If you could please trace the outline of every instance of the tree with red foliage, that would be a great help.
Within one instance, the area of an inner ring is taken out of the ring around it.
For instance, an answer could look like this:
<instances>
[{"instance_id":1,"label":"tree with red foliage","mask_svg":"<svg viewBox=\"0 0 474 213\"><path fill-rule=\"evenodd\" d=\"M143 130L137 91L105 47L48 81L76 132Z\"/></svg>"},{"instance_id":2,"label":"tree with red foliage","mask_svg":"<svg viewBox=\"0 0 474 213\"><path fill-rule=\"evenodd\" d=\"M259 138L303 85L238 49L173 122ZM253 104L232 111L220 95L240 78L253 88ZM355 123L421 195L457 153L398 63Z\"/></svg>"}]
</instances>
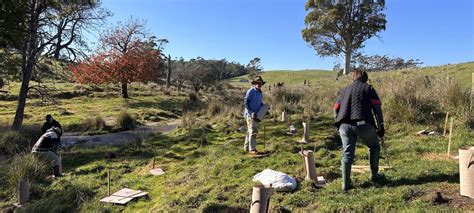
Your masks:
<instances>
[{"instance_id":1,"label":"tree with red foliage","mask_svg":"<svg viewBox=\"0 0 474 213\"><path fill-rule=\"evenodd\" d=\"M95 54L85 60L82 60L75 64L69 67L75 81L79 83L91 83L95 84L116 83L120 83L122 88L122 98L128 98L128 84L132 82L145 82L155 80L158 78L160 62L161 62L160 51L155 48L156 44L153 40L154 37L147 38L143 23L135 20L131 20L124 24L119 22L117 26L107 30L100 36L99 47Z\"/></svg>"}]
</instances>

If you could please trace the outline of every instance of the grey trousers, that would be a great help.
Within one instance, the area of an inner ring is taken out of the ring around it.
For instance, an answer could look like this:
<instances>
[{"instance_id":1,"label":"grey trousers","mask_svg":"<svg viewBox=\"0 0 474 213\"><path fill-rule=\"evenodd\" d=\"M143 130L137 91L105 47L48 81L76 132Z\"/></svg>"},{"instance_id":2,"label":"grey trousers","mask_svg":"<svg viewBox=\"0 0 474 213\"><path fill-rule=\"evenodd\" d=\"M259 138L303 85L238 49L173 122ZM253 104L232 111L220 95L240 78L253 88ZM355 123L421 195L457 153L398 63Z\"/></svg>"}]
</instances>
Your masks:
<instances>
[{"instance_id":1,"label":"grey trousers","mask_svg":"<svg viewBox=\"0 0 474 213\"><path fill-rule=\"evenodd\" d=\"M352 124L347 124L343 123L339 128L339 132L343 145L342 155L343 154L341 162L344 163L352 164L354 160L355 153L355 149L357 138L359 137L365 142L369 149L369 153L370 159L371 169L377 170L373 172L378 172L379 157L380 153L380 148L379 139L374 126L370 124L364 124L359 126Z\"/></svg>"},{"instance_id":2,"label":"grey trousers","mask_svg":"<svg viewBox=\"0 0 474 213\"><path fill-rule=\"evenodd\" d=\"M33 154L38 157L46 159L50 161L53 167L58 166L59 166L59 157L54 152L50 151L32 151Z\"/></svg>"},{"instance_id":3,"label":"grey trousers","mask_svg":"<svg viewBox=\"0 0 474 213\"><path fill-rule=\"evenodd\" d=\"M246 119L247 125L247 133L245 138L244 149L246 151L255 151L256 149L256 138L258 130L257 131L258 124L257 122L253 120L249 115Z\"/></svg>"}]
</instances>

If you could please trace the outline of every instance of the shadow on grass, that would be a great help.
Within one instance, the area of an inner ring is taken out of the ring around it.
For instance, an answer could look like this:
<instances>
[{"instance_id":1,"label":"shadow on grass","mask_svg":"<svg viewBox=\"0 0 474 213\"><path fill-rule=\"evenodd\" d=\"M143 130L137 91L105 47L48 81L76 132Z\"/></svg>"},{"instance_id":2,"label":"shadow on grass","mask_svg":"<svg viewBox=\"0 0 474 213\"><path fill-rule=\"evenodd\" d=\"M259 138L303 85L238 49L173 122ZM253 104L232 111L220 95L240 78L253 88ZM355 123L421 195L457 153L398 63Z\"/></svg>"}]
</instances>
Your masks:
<instances>
[{"instance_id":1,"label":"shadow on grass","mask_svg":"<svg viewBox=\"0 0 474 213\"><path fill-rule=\"evenodd\" d=\"M209 205L203 209L203 212L208 213L213 213L217 212L221 213L243 213L248 212L248 209L241 208L237 207L232 207L220 204L211 204Z\"/></svg>"},{"instance_id":2,"label":"shadow on grass","mask_svg":"<svg viewBox=\"0 0 474 213\"><path fill-rule=\"evenodd\" d=\"M79 146L74 147L70 150L62 153L63 163L65 169L68 170L99 161L121 161L125 159L129 160L146 161L155 157L160 157L167 160L174 161L182 161L188 159L196 159L206 154L199 150L200 146L199 142L187 135L172 137L160 134L155 136L151 139L149 139L150 142L143 145L139 145L132 143L123 145L95 147Z\"/></svg>"},{"instance_id":3,"label":"shadow on grass","mask_svg":"<svg viewBox=\"0 0 474 213\"><path fill-rule=\"evenodd\" d=\"M138 147L135 143L131 143L123 145L107 146L83 146L79 145L74 147L70 150L62 153L63 164L66 169L75 168L92 163L97 161L106 160L112 160L116 159L120 160L124 158L128 159L139 160L146 160L152 158L156 155L158 150L169 150L173 143L166 143L166 141L170 141L172 139L161 134L154 137L150 143ZM165 157L175 158L172 156L165 156Z\"/></svg>"},{"instance_id":4,"label":"shadow on grass","mask_svg":"<svg viewBox=\"0 0 474 213\"><path fill-rule=\"evenodd\" d=\"M430 183L440 183L444 182L453 183L458 183L459 181L459 173L454 173L456 174L439 174L425 175L412 178L409 178L403 177L397 180L394 180L386 179L377 183L377 185L391 187L407 186L412 185L418 185ZM363 188L368 188L374 185L374 184L370 182L365 183L360 186Z\"/></svg>"}]
</instances>

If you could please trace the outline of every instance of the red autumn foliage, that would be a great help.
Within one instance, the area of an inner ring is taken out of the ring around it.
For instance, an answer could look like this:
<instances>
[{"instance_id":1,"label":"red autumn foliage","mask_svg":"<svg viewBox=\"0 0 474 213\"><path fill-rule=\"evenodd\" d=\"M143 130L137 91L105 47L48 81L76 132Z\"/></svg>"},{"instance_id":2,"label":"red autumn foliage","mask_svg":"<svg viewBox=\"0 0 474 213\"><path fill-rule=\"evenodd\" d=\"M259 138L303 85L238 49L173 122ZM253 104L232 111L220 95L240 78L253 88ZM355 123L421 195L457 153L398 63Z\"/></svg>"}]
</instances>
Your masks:
<instances>
[{"instance_id":1,"label":"red autumn foliage","mask_svg":"<svg viewBox=\"0 0 474 213\"><path fill-rule=\"evenodd\" d=\"M141 43L136 42L124 54L117 51L99 52L95 55L91 56L88 60L83 60L69 67L75 81L79 83L91 83L95 84L114 83L120 83L143 82L155 80L158 78L158 72L160 60L160 53L158 50L145 48Z\"/></svg>"},{"instance_id":2,"label":"red autumn foliage","mask_svg":"<svg viewBox=\"0 0 474 213\"><path fill-rule=\"evenodd\" d=\"M72 74L73 80L79 83L106 84L107 83L120 83L122 86L122 93L124 98L128 98L127 85L132 82L146 82L156 80L159 74L159 69L161 58L160 51L156 49L148 42L144 41L143 25L138 22L131 21L127 24L105 32L100 39L100 47L95 54L85 60L82 60L75 64L68 67Z\"/></svg>"}]
</instances>

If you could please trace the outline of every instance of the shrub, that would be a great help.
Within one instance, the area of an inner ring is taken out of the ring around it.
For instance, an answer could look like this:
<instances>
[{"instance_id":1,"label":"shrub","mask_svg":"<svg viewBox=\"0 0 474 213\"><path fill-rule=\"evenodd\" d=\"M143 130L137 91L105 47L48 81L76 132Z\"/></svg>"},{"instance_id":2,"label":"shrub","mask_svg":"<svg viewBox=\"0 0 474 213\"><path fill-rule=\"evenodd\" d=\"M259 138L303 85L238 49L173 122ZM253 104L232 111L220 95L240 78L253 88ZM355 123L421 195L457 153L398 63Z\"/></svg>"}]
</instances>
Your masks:
<instances>
[{"instance_id":1,"label":"shrub","mask_svg":"<svg viewBox=\"0 0 474 213\"><path fill-rule=\"evenodd\" d=\"M299 104L299 105L303 110L304 115L312 117L319 113L324 113L328 114L332 113L332 106L337 97L336 93L337 89L330 89L319 87L314 88L306 88L302 90L303 95Z\"/></svg>"},{"instance_id":2,"label":"shrub","mask_svg":"<svg viewBox=\"0 0 474 213\"><path fill-rule=\"evenodd\" d=\"M8 155L12 155L23 152L27 152L31 150L31 148L37 140L41 135L40 127L35 126L26 126L18 131L7 130L0 135L0 151Z\"/></svg>"},{"instance_id":3,"label":"shrub","mask_svg":"<svg viewBox=\"0 0 474 213\"><path fill-rule=\"evenodd\" d=\"M78 180L74 180L62 179L63 180L54 182L52 188L43 193L49 195L41 198L40 202L32 202L25 206L21 212L78 212L78 208L85 202L89 200L94 197L96 193L91 185L87 183L84 183Z\"/></svg>"},{"instance_id":4,"label":"shrub","mask_svg":"<svg viewBox=\"0 0 474 213\"><path fill-rule=\"evenodd\" d=\"M418 124L428 124L442 120L444 116L433 116L440 113L450 112L453 115L460 118L468 118L469 110L469 90L463 89L455 79L447 80L443 77L437 76L425 76L417 75L403 78L397 77L390 77L384 80L385 82L380 87L379 93L382 97L383 107L385 116L388 122L399 122L404 123L408 122ZM464 119L463 123L468 123L468 120Z\"/></svg>"},{"instance_id":5,"label":"shrub","mask_svg":"<svg viewBox=\"0 0 474 213\"><path fill-rule=\"evenodd\" d=\"M98 116L87 118L83 121L82 126L82 130L85 131L100 131L106 129L106 124L103 118L99 115Z\"/></svg>"},{"instance_id":6,"label":"shrub","mask_svg":"<svg viewBox=\"0 0 474 213\"><path fill-rule=\"evenodd\" d=\"M25 154L20 154L15 156L10 163L8 169L8 175L6 179L8 184L8 187L16 192L17 188L17 184L22 180L28 180L33 183L42 179L46 175L48 166L45 162L39 159L29 152Z\"/></svg>"},{"instance_id":7,"label":"shrub","mask_svg":"<svg viewBox=\"0 0 474 213\"><path fill-rule=\"evenodd\" d=\"M294 89L282 88L280 89L276 89L271 92L268 97L267 102L270 103L273 108L278 111L295 111L295 106L299 103L303 96L303 92L299 89Z\"/></svg>"},{"instance_id":8,"label":"shrub","mask_svg":"<svg viewBox=\"0 0 474 213\"><path fill-rule=\"evenodd\" d=\"M192 103L197 103L199 100L199 94L195 92L189 92L188 95L189 101Z\"/></svg>"},{"instance_id":9,"label":"shrub","mask_svg":"<svg viewBox=\"0 0 474 213\"><path fill-rule=\"evenodd\" d=\"M125 111L121 111L117 117L116 121L116 125L119 129L124 131L133 129L137 126L137 122L135 118L132 115Z\"/></svg>"},{"instance_id":10,"label":"shrub","mask_svg":"<svg viewBox=\"0 0 474 213\"><path fill-rule=\"evenodd\" d=\"M211 116L215 116L223 111L223 107L224 109L222 102L220 102L216 100L211 100L208 104L207 110L207 114Z\"/></svg>"},{"instance_id":11,"label":"shrub","mask_svg":"<svg viewBox=\"0 0 474 213\"><path fill-rule=\"evenodd\" d=\"M188 100L185 101L182 106L182 112L195 111L201 109L202 106L203 108L203 102L199 100L199 94L195 92L189 92L188 95Z\"/></svg>"},{"instance_id":12,"label":"shrub","mask_svg":"<svg viewBox=\"0 0 474 213\"><path fill-rule=\"evenodd\" d=\"M197 118L196 114L191 112L187 112L186 114L185 112L181 118L182 120L182 127L188 131L189 133L193 129L196 124L196 120Z\"/></svg>"},{"instance_id":13,"label":"shrub","mask_svg":"<svg viewBox=\"0 0 474 213\"><path fill-rule=\"evenodd\" d=\"M0 150L4 153L8 155L12 155L21 151L21 147L25 147L28 143L26 138L22 136L19 132L15 131L5 131L0 137Z\"/></svg>"},{"instance_id":14,"label":"shrub","mask_svg":"<svg viewBox=\"0 0 474 213\"><path fill-rule=\"evenodd\" d=\"M167 96L170 96L171 95L171 91L169 89L165 89L164 91L163 89L163 94Z\"/></svg>"}]
</instances>

